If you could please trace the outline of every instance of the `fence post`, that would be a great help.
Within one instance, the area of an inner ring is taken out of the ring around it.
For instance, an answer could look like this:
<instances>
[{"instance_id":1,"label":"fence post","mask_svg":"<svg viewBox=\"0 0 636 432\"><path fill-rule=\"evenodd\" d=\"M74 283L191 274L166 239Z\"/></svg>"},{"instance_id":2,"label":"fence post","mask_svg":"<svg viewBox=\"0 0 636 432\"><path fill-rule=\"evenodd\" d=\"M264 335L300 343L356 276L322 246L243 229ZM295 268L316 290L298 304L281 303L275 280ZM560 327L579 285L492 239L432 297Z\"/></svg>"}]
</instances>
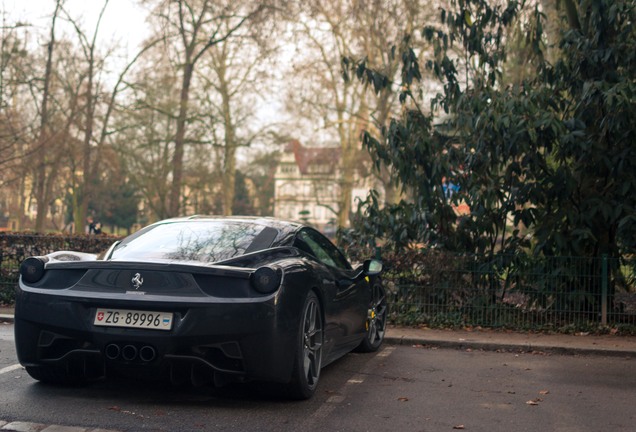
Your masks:
<instances>
[{"instance_id":1,"label":"fence post","mask_svg":"<svg viewBox=\"0 0 636 432\"><path fill-rule=\"evenodd\" d=\"M607 319L608 297L608 277L609 279L608 270L608 258L607 254L602 254L602 278L601 283L602 291L601 318L601 322L602 326L607 326Z\"/></svg>"}]
</instances>

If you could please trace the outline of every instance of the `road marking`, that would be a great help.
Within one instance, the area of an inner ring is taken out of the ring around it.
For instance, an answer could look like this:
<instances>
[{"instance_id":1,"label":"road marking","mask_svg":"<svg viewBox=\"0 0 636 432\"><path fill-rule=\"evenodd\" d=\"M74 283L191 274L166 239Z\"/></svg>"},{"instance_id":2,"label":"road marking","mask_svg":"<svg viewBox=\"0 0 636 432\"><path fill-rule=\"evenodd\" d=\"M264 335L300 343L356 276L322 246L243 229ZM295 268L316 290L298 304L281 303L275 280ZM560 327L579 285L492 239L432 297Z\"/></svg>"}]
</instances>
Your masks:
<instances>
[{"instance_id":1,"label":"road marking","mask_svg":"<svg viewBox=\"0 0 636 432\"><path fill-rule=\"evenodd\" d=\"M0 375L6 373L22 368L22 365L20 364L17 364L10 366L0 369Z\"/></svg>"},{"instance_id":2,"label":"road marking","mask_svg":"<svg viewBox=\"0 0 636 432\"><path fill-rule=\"evenodd\" d=\"M379 354L378 352L377 357L387 357L392 354L392 352L397 348L394 346L390 346L383 349Z\"/></svg>"},{"instance_id":3,"label":"road marking","mask_svg":"<svg viewBox=\"0 0 636 432\"><path fill-rule=\"evenodd\" d=\"M345 402L348 395L353 386L364 383L365 379L374 372L378 365L379 361L374 361L374 358L380 358L382 362L386 361L386 358L390 356L396 348L395 346L386 346L371 359L360 372L352 376L335 395L330 396L313 414L308 417L300 429L307 430L313 429L316 424L330 416L339 405Z\"/></svg>"},{"instance_id":4,"label":"road marking","mask_svg":"<svg viewBox=\"0 0 636 432\"><path fill-rule=\"evenodd\" d=\"M90 427L88 428L72 426L54 425L47 425L39 423L16 421L10 423L0 420L0 431L21 431L28 432L32 431L49 432L97 432L97 431L104 432L117 432L119 431L99 428L94 428Z\"/></svg>"}]
</instances>

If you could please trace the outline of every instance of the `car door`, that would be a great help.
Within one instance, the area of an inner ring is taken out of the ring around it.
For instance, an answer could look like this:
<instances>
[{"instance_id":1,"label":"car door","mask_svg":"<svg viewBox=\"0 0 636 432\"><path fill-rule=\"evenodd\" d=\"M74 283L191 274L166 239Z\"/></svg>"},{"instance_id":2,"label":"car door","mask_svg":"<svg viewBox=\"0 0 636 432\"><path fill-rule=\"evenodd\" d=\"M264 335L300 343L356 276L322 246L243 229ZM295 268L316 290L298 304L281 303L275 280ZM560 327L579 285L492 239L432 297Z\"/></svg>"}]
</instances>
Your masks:
<instances>
[{"instance_id":1,"label":"car door","mask_svg":"<svg viewBox=\"0 0 636 432\"><path fill-rule=\"evenodd\" d=\"M296 240L297 246L301 249L311 254L321 265L319 272L325 294L325 344L332 345L333 352L331 354L335 357L349 351L359 343L361 333L364 329L368 305L364 298L366 283L364 279L356 278L349 263L335 246L321 234L313 229L305 228L298 233Z\"/></svg>"}]
</instances>

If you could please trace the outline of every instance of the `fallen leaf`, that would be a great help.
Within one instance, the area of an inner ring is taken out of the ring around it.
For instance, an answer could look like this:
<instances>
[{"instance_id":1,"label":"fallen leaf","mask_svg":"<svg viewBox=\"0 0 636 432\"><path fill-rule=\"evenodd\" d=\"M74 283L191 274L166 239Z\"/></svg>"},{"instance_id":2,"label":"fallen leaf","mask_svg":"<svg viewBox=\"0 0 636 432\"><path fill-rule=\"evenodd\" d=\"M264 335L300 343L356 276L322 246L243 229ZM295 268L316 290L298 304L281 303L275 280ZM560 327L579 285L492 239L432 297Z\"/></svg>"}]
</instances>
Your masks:
<instances>
[{"instance_id":1,"label":"fallen leaf","mask_svg":"<svg viewBox=\"0 0 636 432\"><path fill-rule=\"evenodd\" d=\"M108 410L117 411L121 411L121 408L117 406L111 406L113 407L109 407Z\"/></svg>"},{"instance_id":2,"label":"fallen leaf","mask_svg":"<svg viewBox=\"0 0 636 432\"><path fill-rule=\"evenodd\" d=\"M453 426L454 431L455 430L461 430L465 429L465 427L462 423L462 425L459 425Z\"/></svg>"},{"instance_id":3,"label":"fallen leaf","mask_svg":"<svg viewBox=\"0 0 636 432\"><path fill-rule=\"evenodd\" d=\"M547 390L543 390L539 392L539 394L544 395L550 394L549 393L549 391Z\"/></svg>"},{"instance_id":4,"label":"fallen leaf","mask_svg":"<svg viewBox=\"0 0 636 432\"><path fill-rule=\"evenodd\" d=\"M404 402L408 401L410 400L406 397L401 397L397 399L399 400L397 401Z\"/></svg>"},{"instance_id":5,"label":"fallen leaf","mask_svg":"<svg viewBox=\"0 0 636 432\"><path fill-rule=\"evenodd\" d=\"M525 403L528 405L530 405L535 406L540 404L535 400L530 400Z\"/></svg>"}]
</instances>

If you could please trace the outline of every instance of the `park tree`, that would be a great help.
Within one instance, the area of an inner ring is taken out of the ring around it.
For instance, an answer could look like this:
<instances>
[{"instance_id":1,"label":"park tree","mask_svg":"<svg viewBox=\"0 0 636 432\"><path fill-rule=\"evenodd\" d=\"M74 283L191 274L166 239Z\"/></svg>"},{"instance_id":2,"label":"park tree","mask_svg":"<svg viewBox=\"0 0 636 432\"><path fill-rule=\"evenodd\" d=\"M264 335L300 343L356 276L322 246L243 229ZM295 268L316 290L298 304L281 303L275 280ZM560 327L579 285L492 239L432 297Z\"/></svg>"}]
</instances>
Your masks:
<instances>
[{"instance_id":1,"label":"park tree","mask_svg":"<svg viewBox=\"0 0 636 432\"><path fill-rule=\"evenodd\" d=\"M294 50L292 58L294 80L288 87L288 110L294 114L298 123L305 121L307 126L302 129L304 136L296 138L310 145L322 144L337 145L340 157L338 206L330 209L339 226L344 227L349 225L353 192L354 188L366 186L366 183L381 183L387 200L392 201L395 196L392 179L387 170L383 168L377 173L369 171L371 164L366 153L361 150L359 137L363 130L377 138L391 115L397 115L399 108L395 93L371 81L363 83L342 79L343 68L342 59L355 58L365 66L380 72L385 79L392 79L399 69L399 59L390 56L390 46L403 38L405 30L402 25L409 26L428 13L422 2L415 0L372 1L366 2L329 0L321 2L300 2L301 6L294 16ZM368 84L377 89L377 93L365 91Z\"/></svg>"},{"instance_id":2,"label":"park tree","mask_svg":"<svg viewBox=\"0 0 636 432\"><path fill-rule=\"evenodd\" d=\"M324 1L326 2L304 2L294 17L295 25L294 38L293 73L296 78L295 85L289 86L288 107L289 111L294 112L298 120L308 122L307 134L301 141L314 140L332 145L337 142L340 157L339 200L337 208L330 208L338 222L338 226L348 226L356 164L360 159L358 136L368 123L369 113L363 87L360 83L342 80L341 73L340 58L351 55L355 52L357 41L354 26L356 13L362 11L352 2Z\"/></svg>"},{"instance_id":3,"label":"park tree","mask_svg":"<svg viewBox=\"0 0 636 432\"><path fill-rule=\"evenodd\" d=\"M368 82L380 82L391 86L404 104L403 114L393 119L379 139L366 133L363 140L378 165L387 167L413 199L382 208L375 194L370 196L359 227L370 235L384 238L394 246L405 247L412 242L437 244L451 250L490 255L502 252L532 251L542 255L615 256L634 252L636 233L634 188L636 184L636 103L636 32L633 25L636 14L634 1L563 1L556 13L568 23L558 36L557 53L547 56L543 31L546 15L540 4L515 1L493 3L481 0L456 0L439 12L439 23L424 26L410 37L423 37L435 50L421 58L409 43L395 49L402 62L401 80L397 82L357 61L349 72ZM530 70L522 81L504 80L508 43L520 29L524 35L524 67ZM442 92L427 99L417 95L426 71L441 83ZM462 202L470 208L470 214L458 215L453 209Z\"/></svg>"},{"instance_id":4,"label":"park tree","mask_svg":"<svg viewBox=\"0 0 636 432\"><path fill-rule=\"evenodd\" d=\"M179 0L175 2L163 0L156 2L154 14L160 25L163 33L179 66L180 74L180 94L178 114L176 118L176 130L171 170L172 180L169 202L169 216L177 216L183 207L181 202L184 173L184 159L187 138L186 131L189 121L191 90L195 76L195 72L202 59L211 48L234 36L236 32L262 12L265 7L261 4L254 4L247 2L200 0Z\"/></svg>"},{"instance_id":5,"label":"park tree","mask_svg":"<svg viewBox=\"0 0 636 432\"><path fill-rule=\"evenodd\" d=\"M49 92L52 73L53 55L55 44L55 25L62 5L60 0L55 3L55 9L52 17L50 31L50 39L47 45L47 50L46 63L43 82L42 98L40 112L40 122L36 148L34 152L36 168L35 177L35 196L38 206L38 211L36 216L35 227L35 232L42 232L46 215L47 215L48 207L50 188L46 188L46 164L47 152L45 148L46 143L51 137L49 133L49 111L48 107L49 99Z\"/></svg>"},{"instance_id":6,"label":"park tree","mask_svg":"<svg viewBox=\"0 0 636 432\"><path fill-rule=\"evenodd\" d=\"M3 99L2 115L7 147L2 153L4 162L3 176L4 190L12 202L9 207L12 215L17 219L19 228L25 228L24 208L36 207L37 211L33 229L42 232L48 223L47 214L55 209L55 202L63 185L64 167L68 162L71 128L78 111L77 94L82 81L76 74L76 63L73 59L76 52L66 39L56 37L56 24L63 13L62 2L55 2L47 35L43 36L43 48L30 49L31 41L30 24L19 24L3 40L3 59L7 62L2 67Z\"/></svg>"},{"instance_id":7,"label":"park tree","mask_svg":"<svg viewBox=\"0 0 636 432\"><path fill-rule=\"evenodd\" d=\"M269 127L268 123L256 127L256 110L259 104L259 99L265 96L264 91L268 86L264 84L271 80L268 76L272 66L272 58L275 48L270 39L275 31L275 23L271 20L251 24L238 29L234 37L220 41L208 50L208 54L203 58L199 78L202 85L197 98L200 105L208 112L209 126L213 130L211 134L212 142L212 151L216 156L215 170L220 181L221 210L224 215L234 214L236 209L242 209L240 214L245 214L246 208L235 200L243 202L244 198L236 197L235 192L242 188L235 183L242 174L237 169L237 156L239 151L248 147L256 140L261 138ZM233 21L229 20L224 23L225 27L224 32L228 32Z\"/></svg>"},{"instance_id":8,"label":"park tree","mask_svg":"<svg viewBox=\"0 0 636 432\"><path fill-rule=\"evenodd\" d=\"M150 50L131 77L132 84L126 93L126 103L123 103L114 122L114 127L118 132L113 142L121 158L122 171L136 186L144 202L147 221L153 221L169 217L170 181L172 149L172 141L176 131L175 119L178 113L179 101L179 76L172 66L161 44Z\"/></svg>"},{"instance_id":9,"label":"park tree","mask_svg":"<svg viewBox=\"0 0 636 432\"><path fill-rule=\"evenodd\" d=\"M249 163L246 174L247 178L250 180L254 188L255 203L253 203L255 215L264 216L274 216L275 186L275 174L279 164L281 156L279 152L263 151L255 155L255 156Z\"/></svg>"},{"instance_id":10,"label":"park tree","mask_svg":"<svg viewBox=\"0 0 636 432\"><path fill-rule=\"evenodd\" d=\"M74 178L72 184L77 187L74 192L74 200L73 217L75 226L78 230L84 227L90 201L93 197L93 185L99 177L100 154L103 146L103 140L95 142L95 130L97 126L98 103L103 84L98 80L98 73L102 68L104 59L100 57L98 49L97 39L103 15L108 4L108 0L105 0L100 10L96 24L92 34L82 28L79 22L63 9L67 20L71 23L75 31L84 62L82 74L83 81L78 99L81 104L81 120L78 124L81 137L81 145L79 171L73 171Z\"/></svg>"},{"instance_id":11,"label":"park tree","mask_svg":"<svg viewBox=\"0 0 636 432\"><path fill-rule=\"evenodd\" d=\"M6 19L6 11L2 11L2 25L0 29L0 189L11 192L0 198L0 218L4 219L9 215L14 215L20 226L24 218L24 202L25 174L20 162L25 153L28 153L28 126L29 122L21 104L17 103L20 94L27 87L24 79L24 72L28 64L32 63L32 58L25 48L24 35L20 32L26 25L22 23L8 23Z\"/></svg>"}]
</instances>

